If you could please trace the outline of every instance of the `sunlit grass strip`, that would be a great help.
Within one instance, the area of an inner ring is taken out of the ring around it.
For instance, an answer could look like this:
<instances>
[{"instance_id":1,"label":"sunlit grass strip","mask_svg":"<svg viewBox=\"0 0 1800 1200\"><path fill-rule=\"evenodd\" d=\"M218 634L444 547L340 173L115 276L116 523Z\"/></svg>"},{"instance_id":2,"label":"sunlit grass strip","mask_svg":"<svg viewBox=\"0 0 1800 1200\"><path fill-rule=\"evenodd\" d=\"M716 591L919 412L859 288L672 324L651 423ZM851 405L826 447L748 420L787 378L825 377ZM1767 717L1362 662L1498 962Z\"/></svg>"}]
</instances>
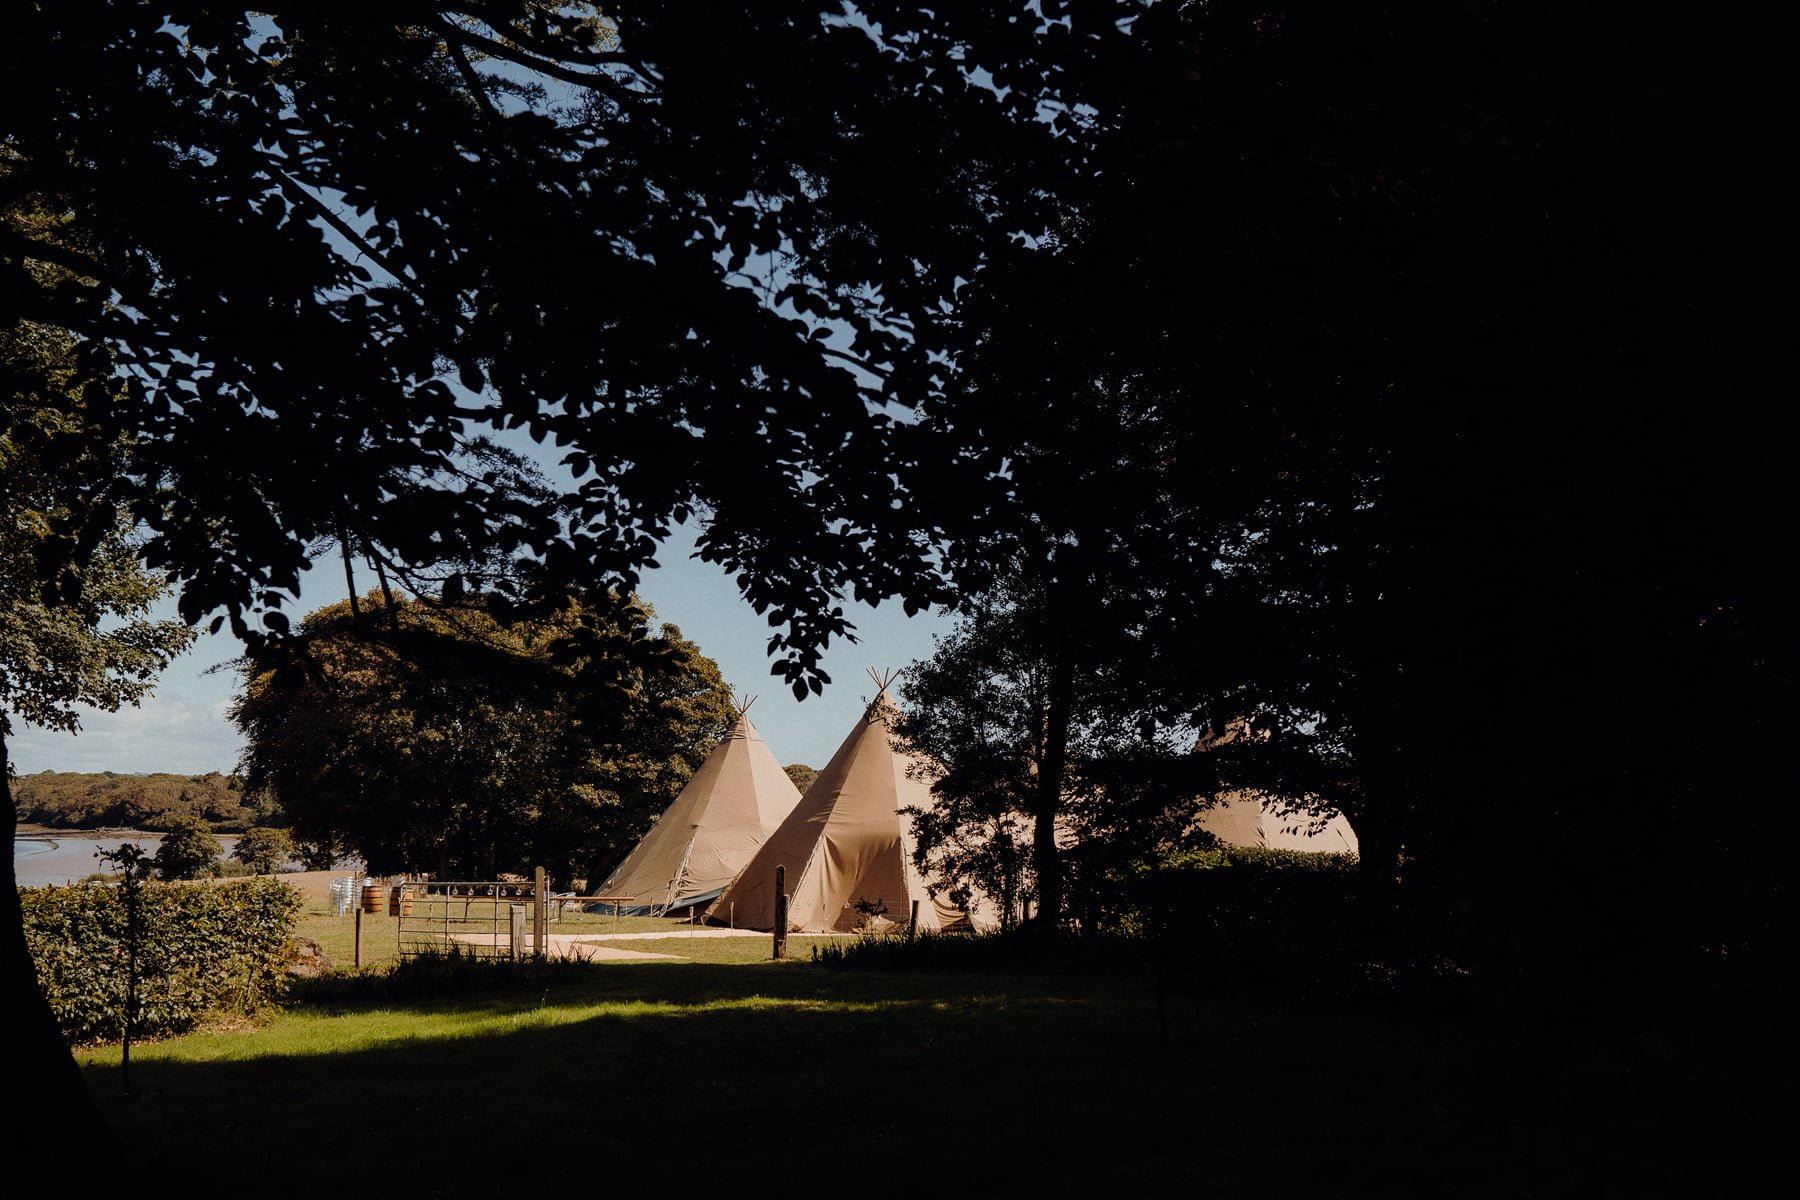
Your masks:
<instances>
[{"instance_id":1,"label":"sunlit grass strip","mask_svg":"<svg viewBox=\"0 0 1800 1200\"><path fill-rule=\"evenodd\" d=\"M489 999L478 1007L447 1009L433 1005L385 1007L368 1011L291 1011L272 1014L255 1026L203 1032L141 1046L134 1051L137 1059L192 1063L242 1061L264 1057L348 1054L391 1046L504 1036L525 1029L547 1029L599 1019L619 1021L678 1020L733 1013L771 1015L803 1021L810 1016L893 1016L924 1013L968 1018L982 1012L995 1013L1017 1005L1017 999L1004 993L960 997L954 1002L929 998L827 999L756 994L719 996L687 1003L636 998L616 1000L546 999L534 1005L516 993ZM108 1067L120 1061L118 1045L85 1049L78 1055L85 1066ZM1093 1002L1040 998L1030 1002L1040 1007Z\"/></svg>"}]
</instances>

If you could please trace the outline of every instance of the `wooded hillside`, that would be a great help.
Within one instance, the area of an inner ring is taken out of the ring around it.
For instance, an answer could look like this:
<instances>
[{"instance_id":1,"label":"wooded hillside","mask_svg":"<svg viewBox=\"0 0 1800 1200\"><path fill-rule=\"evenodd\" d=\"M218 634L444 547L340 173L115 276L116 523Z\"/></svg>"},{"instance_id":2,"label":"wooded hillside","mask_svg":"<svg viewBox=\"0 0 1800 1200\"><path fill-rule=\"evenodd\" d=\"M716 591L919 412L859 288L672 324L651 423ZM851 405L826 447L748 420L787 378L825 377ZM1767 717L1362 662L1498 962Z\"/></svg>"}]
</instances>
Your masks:
<instances>
[{"instance_id":1,"label":"wooded hillside","mask_svg":"<svg viewBox=\"0 0 1800 1200\"><path fill-rule=\"evenodd\" d=\"M52 772L47 770L12 780L15 809L18 822L64 829L124 827L155 831L168 830L177 819L189 815L205 821L217 832L239 832L253 825L270 823L271 806L254 804L242 789L241 779L214 772L192 776L164 773L144 774Z\"/></svg>"}]
</instances>

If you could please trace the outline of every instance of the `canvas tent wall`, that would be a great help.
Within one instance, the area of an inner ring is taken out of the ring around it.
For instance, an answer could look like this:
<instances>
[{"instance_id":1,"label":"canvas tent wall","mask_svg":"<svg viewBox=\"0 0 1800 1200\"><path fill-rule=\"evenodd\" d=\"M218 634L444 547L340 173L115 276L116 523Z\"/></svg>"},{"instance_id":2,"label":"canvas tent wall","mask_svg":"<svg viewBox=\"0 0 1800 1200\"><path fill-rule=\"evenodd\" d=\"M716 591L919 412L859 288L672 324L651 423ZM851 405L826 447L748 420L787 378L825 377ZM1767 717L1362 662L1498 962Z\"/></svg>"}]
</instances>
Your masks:
<instances>
[{"instance_id":1,"label":"canvas tent wall","mask_svg":"<svg viewBox=\"0 0 1800 1200\"><path fill-rule=\"evenodd\" d=\"M895 711L884 687L798 804L762 846L738 878L709 908L708 921L753 929L773 929L775 906L774 868L785 866L790 932L848 931L861 927L869 918L858 902L884 906L886 920L902 925L910 919L912 901L919 901L918 928L928 930L966 928L979 921L946 901L934 901L913 863L914 841L909 820L899 811L906 806L928 809L932 802L929 785L912 774L917 761L895 746L888 724Z\"/></svg>"},{"instance_id":2,"label":"canvas tent wall","mask_svg":"<svg viewBox=\"0 0 1800 1200\"><path fill-rule=\"evenodd\" d=\"M710 902L732 881L801 798L799 793L748 719L745 704L728 733L636 847L593 894L634 897L637 903L622 910L636 915L661 915Z\"/></svg>"},{"instance_id":3,"label":"canvas tent wall","mask_svg":"<svg viewBox=\"0 0 1800 1200\"><path fill-rule=\"evenodd\" d=\"M1342 815L1333 813L1321 826L1304 812L1283 816L1276 801L1250 792L1239 791L1222 794L1216 804L1200 813L1194 823L1227 845L1331 853L1358 853L1358 843L1354 830Z\"/></svg>"},{"instance_id":4,"label":"canvas tent wall","mask_svg":"<svg viewBox=\"0 0 1800 1200\"><path fill-rule=\"evenodd\" d=\"M1231 789L1218 794L1215 803L1199 812L1192 826L1205 830L1225 845L1326 853L1358 853L1358 840L1352 827L1341 814L1332 813L1323 821L1304 811L1287 812L1279 799L1253 789ZM1229 719L1203 731L1192 750L1197 756L1268 743L1273 726L1260 716L1246 715Z\"/></svg>"}]
</instances>

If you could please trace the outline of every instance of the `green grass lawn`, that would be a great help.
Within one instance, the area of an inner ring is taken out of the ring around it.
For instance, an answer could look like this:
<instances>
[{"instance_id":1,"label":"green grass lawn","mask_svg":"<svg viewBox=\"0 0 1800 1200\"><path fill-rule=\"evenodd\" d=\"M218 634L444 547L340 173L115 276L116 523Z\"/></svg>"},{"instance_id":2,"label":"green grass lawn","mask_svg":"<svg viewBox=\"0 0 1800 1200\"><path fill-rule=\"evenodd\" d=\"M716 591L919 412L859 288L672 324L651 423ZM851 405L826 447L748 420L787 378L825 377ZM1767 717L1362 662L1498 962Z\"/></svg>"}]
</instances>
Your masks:
<instances>
[{"instance_id":1,"label":"green grass lawn","mask_svg":"<svg viewBox=\"0 0 1800 1200\"><path fill-rule=\"evenodd\" d=\"M766 1180L791 1188L864 1174L875 1191L1021 1189L1047 1163L1067 1185L1150 1186L1169 1179L1236 1194L1277 1173L1304 1191L1373 1169L1369 1156L1404 1150L1424 1179L1466 1174L1455 1118L1412 1087L1420 1056L1371 1053L1280 1054L1267 1066L1267 1046L1288 1037L1329 1038L1328 1029L1281 1030L1235 1011L1179 1002L1170 1040L1161 1039L1152 993L1144 980L834 972L803 964L595 964L554 972L540 985L398 1005L295 1007L254 1030L196 1034L135 1050L132 1101L120 1100L116 1048L81 1054L93 1094L129 1144L164 1161L208 1162L227 1179L263 1179L272 1166L299 1179L459 1196L472 1186L614 1186Z\"/></svg>"},{"instance_id":2,"label":"green grass lawn","mask_svg":"<svg viewBox=\"0 0 1800 1200\"><path fill-rule=\"evenodd\" d=\"M388 991L381 974L298 990L285 1009L250 1027L204 1032L134 1049L131 1099L123 1099L116 1046L77 1052L94 1098L136 1162L176 1164L200 1192L316 1195L320 1188L397 1189L422 1197L579 1188L603 1198L622 1188L739 1185L784 1192L851 1186L874 1193L1016 1194L1254 1196L1542 1196L1715 1194L1773 1133L1751 1090L1695 1089L1678 1052L1581 1027L1526 1036L1491 1017L1282 1012L1248 1003L1170 996L1160 1013L1147 975L830 970L805 961L770 963L765 940L629 942L711 961L538 966L506 985L454 994Z\"/></svg>"}]
</instances>

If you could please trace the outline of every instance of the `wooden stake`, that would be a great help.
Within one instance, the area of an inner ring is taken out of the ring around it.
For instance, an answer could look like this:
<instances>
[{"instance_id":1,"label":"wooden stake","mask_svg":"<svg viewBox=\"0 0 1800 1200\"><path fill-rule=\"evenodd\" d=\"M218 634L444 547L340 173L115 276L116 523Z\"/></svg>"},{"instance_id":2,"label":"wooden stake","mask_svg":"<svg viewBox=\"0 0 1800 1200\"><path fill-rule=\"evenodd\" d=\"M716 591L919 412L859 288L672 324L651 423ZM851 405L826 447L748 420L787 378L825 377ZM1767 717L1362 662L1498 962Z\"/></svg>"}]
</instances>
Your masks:
<instances>
[{"instance_id":1,"label":"wooden stake","mask_svg":"<svg viewBox=\"0 0 1800 1200\"><path fill-rule=\"evenodd\" d=\"M775 876L775 916L773 934L773 957L776 961L786 958L789 897L785 890L785 866L777 865Z\"/></svg>"},{"instance_id":2,"label":"wooden stake","mask_svg":"<svg viewBox=\"0 0 1800 1200\"><path fill-rule=\"evenodd\" d=\"M540 866L534 869L533 908L533 920L534 930L533 937L535 958L542 959L546 956L547 945L546 908L547 882L545 869Z\"/></svg>"}]
</instances>

